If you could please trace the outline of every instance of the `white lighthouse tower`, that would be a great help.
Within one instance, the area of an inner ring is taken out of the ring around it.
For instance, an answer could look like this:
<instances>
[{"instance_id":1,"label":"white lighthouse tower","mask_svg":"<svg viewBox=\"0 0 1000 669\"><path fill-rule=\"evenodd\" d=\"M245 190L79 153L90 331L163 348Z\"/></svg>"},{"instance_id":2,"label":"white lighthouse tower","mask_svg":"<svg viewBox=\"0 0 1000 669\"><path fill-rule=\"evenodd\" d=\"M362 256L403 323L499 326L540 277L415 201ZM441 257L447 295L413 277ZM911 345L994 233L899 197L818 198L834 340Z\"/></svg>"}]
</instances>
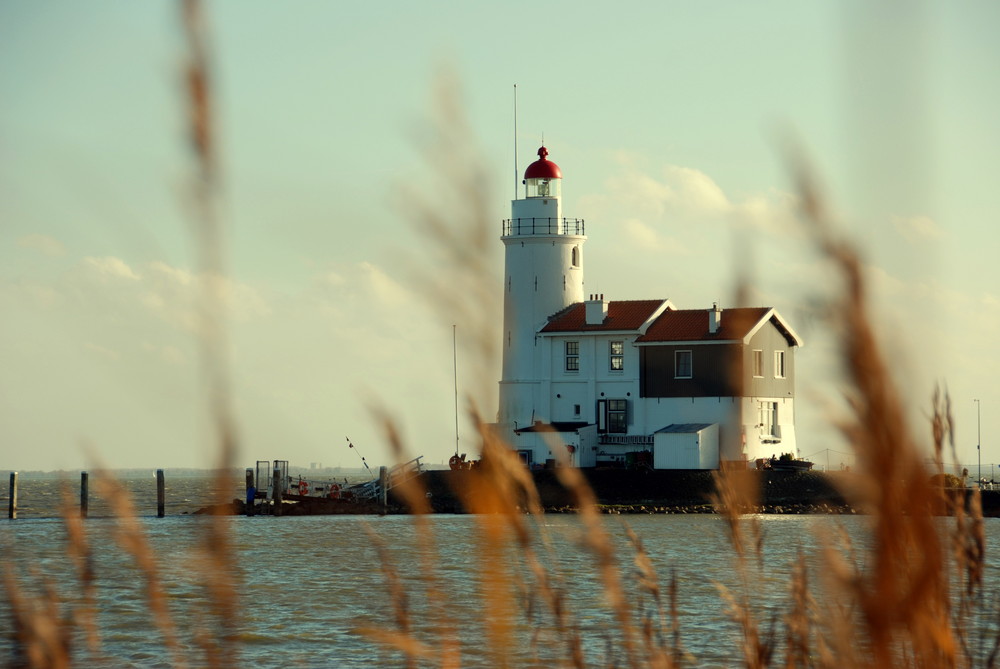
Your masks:
<instances>
[{"instance_id":1,"label":"white lighthouse tower","mask_svg":"<svg viewBox=\"0 0 1000 669\"><path fill-rule=\"evenodd\" d=\"M547 158L548 152L543 145L538 151L539 159L527 167L524 174L525 198L512 201L512 218L504 222L502 240L505 246L503 361L500 385L498 423L508 430L527 427L537 419L536 408L540 406L543 381L549 377L548 370L542 369L542 349L536 335L550 317L570 305L584 300L583 256L582 247L586 239L583 220L563 218L561 203L561 169Z\"/></svg>"}]
</instances>

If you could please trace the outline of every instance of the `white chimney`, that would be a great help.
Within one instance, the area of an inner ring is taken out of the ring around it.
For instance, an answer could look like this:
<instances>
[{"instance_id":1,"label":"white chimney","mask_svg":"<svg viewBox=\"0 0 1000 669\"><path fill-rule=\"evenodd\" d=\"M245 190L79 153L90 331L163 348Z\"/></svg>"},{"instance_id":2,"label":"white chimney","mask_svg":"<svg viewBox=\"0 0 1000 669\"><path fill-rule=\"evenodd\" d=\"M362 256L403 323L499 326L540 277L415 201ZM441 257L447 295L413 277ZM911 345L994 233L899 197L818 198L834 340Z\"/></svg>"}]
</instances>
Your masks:
<instances>
[{"instance_id":1,"label":"white chimney","mask_svg":"<svg viewBox=\"0 0 1000 669\"><path fill-rule=\"evenodd\" d=\"M709 317L709 333L713 335L717 333L721 325L722 310L718 307L717 303L713 303L713 307L708 311Z\"/></svg>"},{"instance_id":2,"label":"white chimney","mask_svg":"<svg viewBox=\"0 0 1000 669\"><path fill-rule=\"evenodd\" d=\"M604 294L591 294L590 299L585 302L585 321L587 325L598 325L603 323L608 313L608 303L604 298Z\"/></svg>"}]
</instances>

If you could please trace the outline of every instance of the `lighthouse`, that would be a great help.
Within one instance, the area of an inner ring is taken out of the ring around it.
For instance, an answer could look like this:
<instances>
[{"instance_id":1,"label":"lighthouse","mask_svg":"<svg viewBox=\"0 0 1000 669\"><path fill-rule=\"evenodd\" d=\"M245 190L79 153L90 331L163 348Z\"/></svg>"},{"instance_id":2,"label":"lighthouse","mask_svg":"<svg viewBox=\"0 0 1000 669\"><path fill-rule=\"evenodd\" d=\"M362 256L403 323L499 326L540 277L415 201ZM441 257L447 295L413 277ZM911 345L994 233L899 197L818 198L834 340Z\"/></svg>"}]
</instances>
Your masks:
<instances>
[{"instance_id":1,"label":"lighthouse","mask_svg":"<svg viewBox=\"0 0 1000 669\"><path fill-rule=\"evenodd\" d=\"M543 145L538 151L538 159L528 166L524 174L524 198L512 200L511 218L503 223L502 239L505 249L503 340L502 345L502 375L500 383L499 423L513 429L531 425L537 417L536 410L541 400L542 384L548 376L542 369L542 348L537 335L551 316L576 303L583 301L583 245L586 240L583 219L563 218L561 196L562 173L558 165L548 159L548 151Z\"/></svg>"},{"instance_id":2,"label":"lighthouse","mask_svg":"<svg viewBox=\"0 0 1000 669\"><path fill-rule=\"evenodd\" d=\"M772 454L798 454L794 417L795 351L803 342L774 307L721 307L678 309L670 299L606 300L603 294L584 295L583 245L586 240L583 220L563 217L561 197L562 172L542 145L537 158L524 172L523 197L512 201L511 218L504 221L501 238L505 250L502 363L496 433L531 468L555 467L559 462L584 468L683 469L768 466Z\"/></svg>"}]
</instances>

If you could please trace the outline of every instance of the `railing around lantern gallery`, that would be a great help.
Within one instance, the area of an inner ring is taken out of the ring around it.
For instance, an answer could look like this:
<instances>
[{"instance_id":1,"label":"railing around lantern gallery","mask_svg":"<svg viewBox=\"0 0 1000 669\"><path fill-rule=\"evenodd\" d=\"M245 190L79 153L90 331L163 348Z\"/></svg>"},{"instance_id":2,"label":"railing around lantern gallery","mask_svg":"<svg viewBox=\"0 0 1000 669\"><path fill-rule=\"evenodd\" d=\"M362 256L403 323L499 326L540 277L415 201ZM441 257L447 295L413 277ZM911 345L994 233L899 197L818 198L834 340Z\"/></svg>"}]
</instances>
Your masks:
<instances>
[{"instance_id":1,"label":"railing around lantern gallery","mask_svg":"<svg viewBox=\"0 0 1000 669\"><path fill-rule=\"evenodd\" d=\"M548 217L533 217L529 218L523 218L507 219L503 221L503 236L532 235L584 235L584 219L579 219Z\"/></svg>"}]
</instances>

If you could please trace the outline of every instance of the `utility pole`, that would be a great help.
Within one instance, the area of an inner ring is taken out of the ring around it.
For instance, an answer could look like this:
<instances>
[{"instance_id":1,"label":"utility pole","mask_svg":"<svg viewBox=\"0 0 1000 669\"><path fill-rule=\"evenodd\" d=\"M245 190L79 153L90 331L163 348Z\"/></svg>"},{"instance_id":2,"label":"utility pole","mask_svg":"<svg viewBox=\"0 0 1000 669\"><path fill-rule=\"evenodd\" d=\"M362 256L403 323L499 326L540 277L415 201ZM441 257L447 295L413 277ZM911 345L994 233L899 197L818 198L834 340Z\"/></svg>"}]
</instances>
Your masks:
<instances>
[{"instance_id":1,"label":"utility pole","mask_svg":"<svg viewBox=\"0 0 1000 669\"><path fill-rule=\"evenodd\" d=\"M979 399L974 399L974 401L977 405L977 456L979 463L979 478L982 479L981 472L981 403Z\"/></svg>"}]
</instances>

